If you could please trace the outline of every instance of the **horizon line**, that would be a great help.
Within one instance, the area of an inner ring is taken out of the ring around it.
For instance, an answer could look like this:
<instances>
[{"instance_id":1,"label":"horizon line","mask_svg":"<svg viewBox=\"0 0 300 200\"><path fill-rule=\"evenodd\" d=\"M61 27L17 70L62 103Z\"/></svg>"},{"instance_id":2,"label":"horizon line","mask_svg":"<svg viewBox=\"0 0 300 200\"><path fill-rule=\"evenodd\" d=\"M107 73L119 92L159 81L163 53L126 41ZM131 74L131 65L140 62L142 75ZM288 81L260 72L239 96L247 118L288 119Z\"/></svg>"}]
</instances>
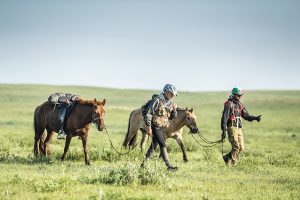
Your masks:
<instances>
[{"instance_id":1,"label":"horizon line","mask_svg":"<svg viewBox=\"0 0 300 200\"><path fill-rule=\"evenodd\" d=\"M94 85L84 85L68 84L64 84L38 83L16 83L0 82L0 85L23 85L42 86L50 86L69 87L85 87L98 88L107 89L126 90L136 90L149 91L153 91L157 90L161 91L161 89L149 88L133 88L127 87L129 88L115 87L104 86ZM263 88L257 89L249 88L251 89L246 89L246 91L300 91L300 87L299 89L287 88L275 89L277 88L267 88L269 89ZM185 90L180 90L180 92L192 93L207 92L227 92L231 90L231 88L228 89L230 90L191 90L193 91Z\"/></svg>"}]
</instances>

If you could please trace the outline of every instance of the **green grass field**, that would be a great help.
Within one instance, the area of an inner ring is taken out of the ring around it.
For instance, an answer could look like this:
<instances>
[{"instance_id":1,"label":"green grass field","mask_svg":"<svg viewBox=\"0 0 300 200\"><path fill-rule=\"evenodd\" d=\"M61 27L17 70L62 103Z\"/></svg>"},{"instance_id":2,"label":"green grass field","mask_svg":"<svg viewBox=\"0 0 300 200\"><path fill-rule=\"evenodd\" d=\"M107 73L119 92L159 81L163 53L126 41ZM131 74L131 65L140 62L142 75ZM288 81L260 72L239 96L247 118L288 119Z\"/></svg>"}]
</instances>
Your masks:
<instances>
[{"instance_id":1,"label":"green grass field","mask_svg":"<svg viewBox=\"0 0 300 200\"><path fill-rule=\"evenodd\" d=\"M224 165L221 155L222 149L221 145L211 148L202 148L195 143L185 127L184 139L188 152L189 163L183 163L180 149L175 140L169 139L167 143L171 162L180 168L175 172L168 172L162 161L157 155L150 161L144 170L139 167L143 158L143 153L138 149L125 156L120 156L111 149L107 136L104 132L98 132L93 124L89 137L89 153L92 166L85 166L81 141L74 137L72 141L64 164L59 159L63 152L64 142L56 140L56 133L50 145L51 154L49 158L33 158L33 114L35 107L47 100L50 94L59 91L78 94L85 99L107 99L105 123L115 145L120 147L127 131L127 125L130 112L144 104L155 91L104 89L106 88L27 85L9 85L1 84L0 92L0 199L99 199L99 195L104 199L279 199L300 199L300 91L246 91L242 101L252 115L263 114L262 122L244 122L245 151L241 154L239 166L229 168ZM223 104L229 94L225 92L206 92L194 93L182 92L173 100L181 107L193 107L196 113L198 126L209 140L217 140L220 136L220 120ZM223 146L226 152L231 149L228 140Z\"/></svg>"}]
</instances>

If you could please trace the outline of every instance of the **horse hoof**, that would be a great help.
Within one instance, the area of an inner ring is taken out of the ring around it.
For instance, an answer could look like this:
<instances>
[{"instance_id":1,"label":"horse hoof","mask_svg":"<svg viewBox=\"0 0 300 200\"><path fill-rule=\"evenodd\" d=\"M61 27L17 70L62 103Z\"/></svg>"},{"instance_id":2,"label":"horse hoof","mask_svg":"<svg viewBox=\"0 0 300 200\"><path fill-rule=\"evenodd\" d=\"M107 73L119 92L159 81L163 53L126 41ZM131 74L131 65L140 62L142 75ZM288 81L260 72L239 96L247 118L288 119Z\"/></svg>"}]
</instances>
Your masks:
<instances>
[{"instance_id":1,"label":"horse hoof","mask_svg":"<svg viewBox=\"0 0 300 200\"><path fill-rule=\"evenodd\" d=\"M89 161L88 161L84 164L88 165L91 165Z\"/></svg>"},{"instance_id":2,"label":"horse hoof","mask_svg":"<svg viewBox=\"0 0 300 200\"><path fill-rule=\"evenodd\" d=\"M185 164L186 163L188 162L188 159L185 159L183 160Z\"/></svg>"}]
</instances>

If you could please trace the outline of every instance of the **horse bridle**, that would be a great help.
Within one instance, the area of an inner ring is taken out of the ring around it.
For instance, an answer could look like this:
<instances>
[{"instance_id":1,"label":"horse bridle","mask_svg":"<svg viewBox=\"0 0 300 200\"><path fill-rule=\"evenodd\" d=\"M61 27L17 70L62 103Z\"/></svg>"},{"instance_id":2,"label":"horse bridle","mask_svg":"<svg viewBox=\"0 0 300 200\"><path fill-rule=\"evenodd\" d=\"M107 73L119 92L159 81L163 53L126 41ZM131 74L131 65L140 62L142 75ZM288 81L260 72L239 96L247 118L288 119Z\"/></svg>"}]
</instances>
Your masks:
<instances>
[{"instance_id":1,"label":"horse bridle","mask_svg":"<svg viewBox=\"0 0 300 200\"><path fill-rule=\"evenodd\" d=\"M188 122L185 118L185 123L187 127L191 130L192 130L192 126L198 127L197 126L196 122L188 123L186 122Z\"/></svg>"},{"instance_id":2,"label":"horse bridle","mask_svg":"<svg viewBox=\"0 0 300 200\"><path fill-rule=\"evenodd\" d=\"M94 112L92 115L92 121L95 125L96 123L96 121L100 119L103 119L105 117L101 117L99 113L99 117L94 118Z\"/></svg>"}]
</instances>

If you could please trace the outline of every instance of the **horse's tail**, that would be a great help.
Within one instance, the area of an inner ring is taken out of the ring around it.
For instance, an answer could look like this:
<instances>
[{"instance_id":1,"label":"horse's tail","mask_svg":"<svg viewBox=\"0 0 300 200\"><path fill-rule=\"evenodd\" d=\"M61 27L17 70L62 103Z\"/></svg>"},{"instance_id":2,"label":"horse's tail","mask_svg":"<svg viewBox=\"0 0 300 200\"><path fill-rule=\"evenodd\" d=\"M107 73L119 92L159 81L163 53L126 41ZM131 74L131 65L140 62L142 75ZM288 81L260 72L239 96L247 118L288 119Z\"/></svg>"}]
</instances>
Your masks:
<instances>
[{"instance_id":1,"label":"horse's tail","mask_svg":"<svg viewBox=\"0 0 300 200\"><path fill-rule=\"evenodd\" d=\"M136 131L134 135L132 138L129 142L129 146L133 147L132 148L136 145L137 137L138 135Z\"/></svg>"},{"instance_id":2,"label":"horse's tail","mask_svg":"<svg viewBox=\"0 0 300 200\"><path fill-rule=\"evenodd\" d=\"M36 107L35 112L34 110L33 121L34 137L34 146L33 151L36 156L37 156L39 151L38 150L39 146L38 148L38 141L39 141L38 137L37 122L37 111L39 107L40 106Z\"/></svg>"},{"instance_id":3,"label":"horse's tail","mask_svg":"<svg viewBox=\"0 0 300 200\"><path fill-rule=\"evenodd\" d=\"M126 149L127 145L127 143L128 145L130 141L127 140L129 140L130 128L131 124L130 121L131 123L131 118L133 114L134 111L133 110L130 114L128 123L128 127L125 139L124 140L123 145Z\"/></svg>"},{"instance_id":4,"label":"horse's tail","mask_svg":"<svg viewBox=\"0 0 300 200\"><path fill-rule=\"evenodd\" d=\"M43 105L39 106L37 106L34 112L33 122L34 136L34 148L33 150L35 155L36 155L40 152L44 150L43 143L44 145L44 140L43 133L44 131L42 121L42 116L40 116L41 112L41 110L43 107Z\"/></svg>"},{"instance_id":5,"label":"horse's tail","mask_svg":"<svg viewBox=\"0 0 300 200\"><path fill-rule=\"evenodd\" d=\"M33 127L35 135L36 138L37 132L37 128L36 115L37 111L39 107L40 106L36 107L35 111L34 112L33 123Z\"/></svg>"}]
</instances>

